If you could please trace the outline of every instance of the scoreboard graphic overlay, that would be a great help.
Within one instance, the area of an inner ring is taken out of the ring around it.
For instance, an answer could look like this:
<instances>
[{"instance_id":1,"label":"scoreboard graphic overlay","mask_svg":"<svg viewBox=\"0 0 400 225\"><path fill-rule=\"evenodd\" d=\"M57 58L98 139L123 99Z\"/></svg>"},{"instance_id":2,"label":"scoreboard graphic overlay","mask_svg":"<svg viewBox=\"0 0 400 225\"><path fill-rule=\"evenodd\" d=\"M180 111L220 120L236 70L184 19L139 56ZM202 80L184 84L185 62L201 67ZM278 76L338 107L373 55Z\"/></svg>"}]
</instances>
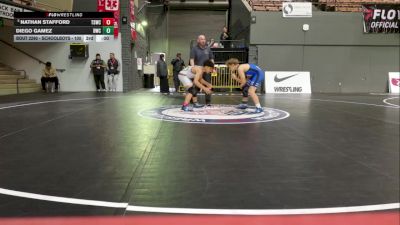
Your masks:
<instances>
[{"instance_id":1,"label":"scoreboard graphic overlay","mask_svg":"<svg viewBox=\"0 0 400 225\"><path fill-rule=\"evenodd\" d=\"M14 25L15 29L14 34L14 42L71 42L75 43L98 42L102 42L109 41L114 39L114 21L115 21L113 12L15 12Z\"/></svg>"}]
</instances>

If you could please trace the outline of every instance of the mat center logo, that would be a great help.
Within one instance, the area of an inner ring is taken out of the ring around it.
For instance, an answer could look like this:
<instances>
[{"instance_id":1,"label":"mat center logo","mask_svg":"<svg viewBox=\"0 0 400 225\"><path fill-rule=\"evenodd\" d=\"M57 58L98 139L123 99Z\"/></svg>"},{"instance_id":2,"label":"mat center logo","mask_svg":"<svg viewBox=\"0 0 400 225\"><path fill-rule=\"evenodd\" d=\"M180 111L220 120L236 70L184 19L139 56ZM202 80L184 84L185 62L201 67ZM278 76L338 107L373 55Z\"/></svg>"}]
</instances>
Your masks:
<instances>
[{"instance_id":1,"label":"mat center logo","mask_svg":"<svg viewBox=\"0 0 400 225\"><path fill-rule=\"evenodd\" d=\"M144 117L149 118L173 122L208 124L239 124L252 123L269 122L284 119L291 115L287 112L282 110L270 108L264 108L264 112L260 113L255 113L255 107L250 107L247 109L237 109L235 105L214 105L210 107L196 108L191 112L183 112L180 105L171 105L142 111L138 114Z\"/></svg>"}]
</instances>

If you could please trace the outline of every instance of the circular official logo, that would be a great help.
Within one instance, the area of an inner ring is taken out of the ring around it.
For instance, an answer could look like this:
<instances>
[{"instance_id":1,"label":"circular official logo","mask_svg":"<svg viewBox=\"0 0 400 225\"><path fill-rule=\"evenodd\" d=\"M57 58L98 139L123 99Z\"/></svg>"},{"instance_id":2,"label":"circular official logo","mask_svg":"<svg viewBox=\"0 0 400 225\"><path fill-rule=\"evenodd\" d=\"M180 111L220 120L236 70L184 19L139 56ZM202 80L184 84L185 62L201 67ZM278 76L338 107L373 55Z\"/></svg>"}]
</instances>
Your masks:
<instances>
[{"instance_id":1,"label":"circular official logo","mask_svg":"<svg viewBox=\"0 0 400 225\"><path fill-rule=\"evenodd\" d=\"M283 10L285 14L289 14L293 12L293 6L290 4L289 4L285 6Z\"/></svg>"},{"instance_id":2,"label":"circular official logo","mask_svg":"<svg viewBox=\"0 0 400 225\"><path fill-rule=\"evenodd\" d=\"M189 112L182 111L180 105L172 105L151 109L150 109L139 112L139 115L144 117L149 118L173 122L208 124L239 124L252 123L269 122L284 119L291 115L287 112L282 110L270 108L263 108L264 112L260 113L256 113L254 107L250 107L247 109L237 109L235 105L214 105L210 107L196 108Z\"/></svg>"}]
</instances>

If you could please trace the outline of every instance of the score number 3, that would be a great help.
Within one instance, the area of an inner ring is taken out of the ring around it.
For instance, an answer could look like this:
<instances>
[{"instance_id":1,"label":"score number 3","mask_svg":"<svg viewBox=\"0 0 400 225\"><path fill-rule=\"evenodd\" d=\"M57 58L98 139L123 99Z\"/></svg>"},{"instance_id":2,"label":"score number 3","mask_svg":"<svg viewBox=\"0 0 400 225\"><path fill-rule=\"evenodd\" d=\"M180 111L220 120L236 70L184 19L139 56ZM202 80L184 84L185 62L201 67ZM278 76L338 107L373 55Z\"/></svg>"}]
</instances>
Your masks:
<instances>
[{"instance_id":1,"label":"score number 3","mask_svg":"<svg viewBox=\"0 0 400 225\"><path fill-rule=\"evenodd\" d=\"M105 10L108 11L118 11L119 7L119 0L105 0Z\"/></svg>"}]
</instances>

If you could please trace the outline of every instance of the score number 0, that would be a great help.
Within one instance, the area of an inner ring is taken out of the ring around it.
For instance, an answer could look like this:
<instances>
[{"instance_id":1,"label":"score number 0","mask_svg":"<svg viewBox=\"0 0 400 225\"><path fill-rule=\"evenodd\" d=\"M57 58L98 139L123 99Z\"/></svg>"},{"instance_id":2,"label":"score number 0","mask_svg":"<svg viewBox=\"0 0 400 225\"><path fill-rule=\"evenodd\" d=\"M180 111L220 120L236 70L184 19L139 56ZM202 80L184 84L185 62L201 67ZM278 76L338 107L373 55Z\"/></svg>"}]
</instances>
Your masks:
<instances>
[{"instance_id":1,"label":"score number 0","mask_svg":"<svg viewBox=\"0 0 400 225\"><path fill-rule=\"evenodd\" d=\"M115 22L114 18L103 18L103 19L102 23L103 21L102 27L103 25L103 31L102 33L106 35L110 35L114 33L114 22Z\"/></svg>"},{"instance_id":2,"label":"score number 0","mask_svg":"<svg viewBox=\"0 0 400 225\"><path fill-rule=\"evenodd\" d=\"M102 26L114 26L114 22L115 22L114 18L103 18L102 21Z\"/></svg>"}]
</instances>

